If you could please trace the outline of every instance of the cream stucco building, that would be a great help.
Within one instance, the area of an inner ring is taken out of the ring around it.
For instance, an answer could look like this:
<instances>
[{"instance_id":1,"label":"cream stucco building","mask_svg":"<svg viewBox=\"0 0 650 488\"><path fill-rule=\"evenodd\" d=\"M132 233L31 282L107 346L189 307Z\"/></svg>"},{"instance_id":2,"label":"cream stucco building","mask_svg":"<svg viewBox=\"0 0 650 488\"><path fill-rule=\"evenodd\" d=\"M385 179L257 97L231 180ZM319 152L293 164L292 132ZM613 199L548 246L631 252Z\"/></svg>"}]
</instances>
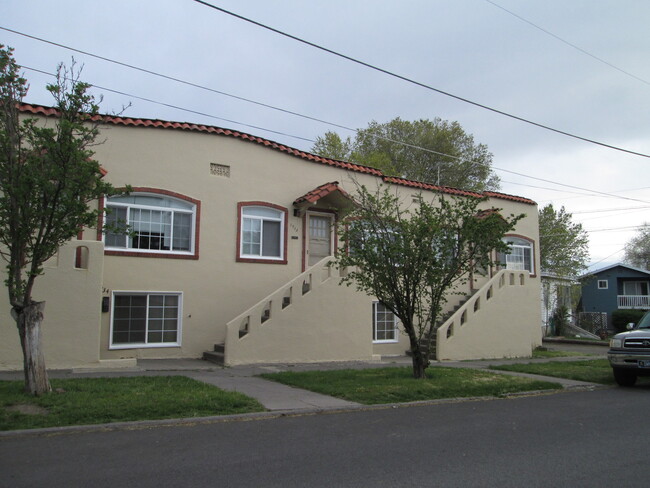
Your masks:
<instances>
[{"instance_id":1,"label":"cream stucco building","mask_svg":"<svg viewBox=\"0 0 650 488\"><path fill-rule=\"evenodd\" d=\"M430 196L439 191L471 198L489 196L485 206L500 208L506 214L527 214L508 238L513 248L504 270L492 269L487 277L475 277L462 297L451 299L447 307L461 306L438 331L438 359L461 359L530 356L532 348L541 343L537 206L526 198L490 192L484 195L389 177L374 168L324 158L251 135L209 126L112 116L101 126L104 143L96 147L96 157L107 173L105 177L115 186L132 185L132 194L98 202L99 207L111 209L106 218L116 223L127 222L133 231L130 235L103 233L101 229L86 229L48 262L33 297L47 301L43 331L46 361L49 368L132 365L138 358L197 358L214 348L225 364L365 360L378 356L404 354L409 344L392 315L372 298L339 284L338 270L327 265L339 246L336 225L351 205L356 181L369 187L388 184L407 200L418 191ZM19 342L5 292L0 297L0 370L23 367ZM53 125L53 109L25 104L23 111Z\"/></svg>"}]
</instances>

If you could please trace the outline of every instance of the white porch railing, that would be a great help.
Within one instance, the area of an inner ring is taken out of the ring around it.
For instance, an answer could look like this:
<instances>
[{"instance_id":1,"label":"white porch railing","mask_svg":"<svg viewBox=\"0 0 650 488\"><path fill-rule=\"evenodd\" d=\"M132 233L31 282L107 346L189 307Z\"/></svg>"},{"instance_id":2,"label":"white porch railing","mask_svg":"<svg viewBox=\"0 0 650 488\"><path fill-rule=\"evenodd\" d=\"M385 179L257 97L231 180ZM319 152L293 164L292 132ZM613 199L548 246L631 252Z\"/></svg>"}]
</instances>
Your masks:
<instances>
[{"instance_id":1,"label":"white porch railing","mask_svg":"<svg viewBox=\"0 0 650 488\"><path fill-rule=\"evenodd\" d=\"M650 296L646 295L618 295L618 309L650 309Z\"/></svg>"}]
</instances>

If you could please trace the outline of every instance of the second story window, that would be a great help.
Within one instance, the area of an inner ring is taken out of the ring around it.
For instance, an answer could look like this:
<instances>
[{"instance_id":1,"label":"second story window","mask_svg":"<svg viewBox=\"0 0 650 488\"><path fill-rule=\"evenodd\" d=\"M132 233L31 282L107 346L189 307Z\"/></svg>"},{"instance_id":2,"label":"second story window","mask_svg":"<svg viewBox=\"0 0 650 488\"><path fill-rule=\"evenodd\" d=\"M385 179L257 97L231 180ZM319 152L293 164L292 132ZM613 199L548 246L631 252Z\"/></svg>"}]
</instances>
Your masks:
<instances>
[{"instance_id":1,"label":"second story window","mask_svg":"<svg viewBox=\"0 0 650 488\"><path fill-rule=\"evenodd\" d=\"M517 270L526 270L533 274L535 273L534 268L534 259L532 242L522 238L507 236L503 239L510 247L510 254L500 254L499 259L502 265L505 264L506 269Z\"/></svg>"},{"instance_id":2,"label":"second story window","mask_svg":"<svg viewBox=\"0 0 650 488\"><path fill-rule=\"evenodd\" d=\"M251 261L286 262L285 254L286 210L269 206L240 204L239 227L240 227L238 261Z\"/></svg>"},{"instance_id":3,"label":"second story window","mask_svg":"<svg viewBox=\"0 0 650 488\"><path fill-rule=\"evenodd\" d=\"M135 250L145 253L180 254L193 254L195 244L194 239L196 220L196 205L192 202L164 195L152 194L132 194L127 196L115 196L107 199L105 222L107 229L105 236L105 245L107 250Z\"/></svg>"}]
</instances>

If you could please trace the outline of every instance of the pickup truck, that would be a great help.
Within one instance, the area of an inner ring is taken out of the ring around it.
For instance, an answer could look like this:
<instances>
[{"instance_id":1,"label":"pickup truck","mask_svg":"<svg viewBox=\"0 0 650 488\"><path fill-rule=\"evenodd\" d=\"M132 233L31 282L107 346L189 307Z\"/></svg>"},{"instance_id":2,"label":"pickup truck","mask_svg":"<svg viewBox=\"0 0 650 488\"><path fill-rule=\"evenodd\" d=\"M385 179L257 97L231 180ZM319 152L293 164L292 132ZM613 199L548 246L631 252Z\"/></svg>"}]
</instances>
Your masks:
<instances>
[{"instance_id":1,"label":"pickup truck","mask_svg":"<svg viewBox=\"0 0 650 488\"><path fill-rule=\"evenodd\" d=\"M614 377L617 383L621 386L633 386L636 382L638 376L650 376L650 311L645 313L636 326L633 324L628 324L628 331L617 334L610 340L610 348L608 352L608 359L613 370Z\"/></svg>"}]
</instances>

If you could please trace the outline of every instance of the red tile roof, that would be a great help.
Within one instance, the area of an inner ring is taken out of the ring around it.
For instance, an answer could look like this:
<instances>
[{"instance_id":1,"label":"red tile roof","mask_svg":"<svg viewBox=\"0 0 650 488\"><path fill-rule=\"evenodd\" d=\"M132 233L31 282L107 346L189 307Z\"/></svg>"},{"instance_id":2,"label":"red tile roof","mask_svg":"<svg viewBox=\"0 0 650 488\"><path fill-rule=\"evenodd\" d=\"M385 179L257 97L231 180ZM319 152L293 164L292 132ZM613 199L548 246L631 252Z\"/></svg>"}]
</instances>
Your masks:
<instances>
[{"instance_id":1,"label":"red tile roof","mask_svg":"<svg viewBox=\"0 0 650 488\"><path fill-rule=\"evenodd\" d=\"M305 202L314 203L330 194L335 191L339 191L344 197L350 198L347 192L342 189L338 186L338 181L334 181L321 185L313 190L295 200L293 204L299 204Z\"/></svg>"},{"instance_id":2,"label":"red tile roof","mask_svg":"<svg viewBox=\"0 0 650 488\"><path fill-rule=\"evenodd\" d=\"M234 137L266 146L306 160L352 171L377 176L389 183L461 196L486 197L509 200L527 204L536 205L534 201L521 197L488 191L482 193L464 190L394 177L384 175L381 170L358 164L324 157L313 154L253 135L237 131L207 125L159 120L105 115L98 115L94 119L111 124L129 126L195 131ZM55 108L31 104L21 103L18 108L24 112L53 117L58 117L58 112ZM307 197L311 192L301 198ZM321 185L324 187L331 184Z\"/></svg>"}]
</instances>

